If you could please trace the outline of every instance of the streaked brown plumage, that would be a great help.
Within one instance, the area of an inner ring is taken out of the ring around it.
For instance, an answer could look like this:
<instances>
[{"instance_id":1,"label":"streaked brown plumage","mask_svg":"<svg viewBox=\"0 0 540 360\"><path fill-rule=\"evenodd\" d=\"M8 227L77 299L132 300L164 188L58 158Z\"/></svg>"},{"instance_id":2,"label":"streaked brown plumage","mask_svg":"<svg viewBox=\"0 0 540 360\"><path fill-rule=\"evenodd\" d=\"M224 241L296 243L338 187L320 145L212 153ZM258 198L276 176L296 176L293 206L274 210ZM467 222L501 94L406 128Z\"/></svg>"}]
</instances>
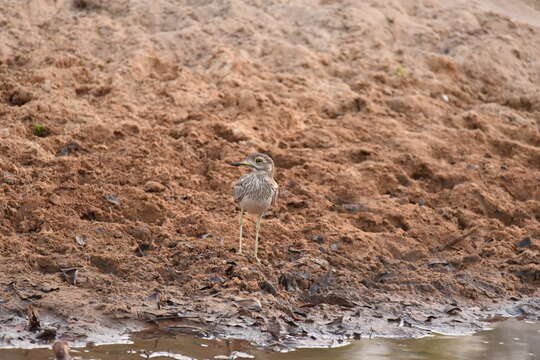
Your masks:
<instances>
[{"instance_id":1,"label":"streaked brown plumage","mask_svg":"<svg viewBox=\"0 0 540 360\"><path fill-rule=\"evenodd\" d=\"M241 210L240 217L240 228L239 249L238 253L242 254L242 245L243 213L246 212L258 215L256 226L255 249L255 258L259 261L257 254L258 248L258 241L261 219L265 211L275 204L278 194L278 185L273 178L274 168L273 160L268 155L259 153L251 153L244 161L232 163L235 166L247 166L253 171L240 177L234 186L234 198Z\"/></svg>"}]
</instances>

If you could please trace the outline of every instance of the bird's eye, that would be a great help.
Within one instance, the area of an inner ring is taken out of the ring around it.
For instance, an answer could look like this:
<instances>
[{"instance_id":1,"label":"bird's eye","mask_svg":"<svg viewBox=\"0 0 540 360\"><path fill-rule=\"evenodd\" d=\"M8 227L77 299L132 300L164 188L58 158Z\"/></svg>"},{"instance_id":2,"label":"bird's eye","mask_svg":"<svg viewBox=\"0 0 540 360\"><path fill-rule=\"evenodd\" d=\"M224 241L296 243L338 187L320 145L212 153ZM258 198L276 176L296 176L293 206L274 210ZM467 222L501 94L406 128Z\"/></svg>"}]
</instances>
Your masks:
<instances>
[{"instance_id":1,"label":"bird's eye","mask_svg":"<svg viewBox=\"0 0 540 360\"><path fill-rule=\"evenodd\" d=\"M261 158L256 158L255 161L258 165L259 164L263 162L263 159Z\"/></svg>"}]
</instances>

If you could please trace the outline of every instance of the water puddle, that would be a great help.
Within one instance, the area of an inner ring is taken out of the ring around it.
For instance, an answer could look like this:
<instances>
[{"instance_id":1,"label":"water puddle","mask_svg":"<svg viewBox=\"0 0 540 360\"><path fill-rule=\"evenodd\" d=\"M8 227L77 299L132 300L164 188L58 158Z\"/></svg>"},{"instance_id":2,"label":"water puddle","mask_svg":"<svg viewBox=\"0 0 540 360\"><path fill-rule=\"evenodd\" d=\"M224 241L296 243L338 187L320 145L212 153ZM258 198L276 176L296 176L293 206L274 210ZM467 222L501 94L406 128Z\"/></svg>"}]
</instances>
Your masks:
<instances>
[{"instance_id":1,"label":"water puddle","mask_svg":"<svg viewBox=\"0 0 540 360\"><path fill-rule=\"evenodd\" d=\"M149 331L133 334L130 344L120 344L93 346L72 349L71 354L77 359L111 360L116 359L136 360L145 359L177 359L181 360L222 359L300 360L353 360L357 359L368 360L446 360L463 359L486 360L508 359L519 360L540 359L540 324L510 319L493 325L493 329L466 336L431 336L418 339L392 339L388 338L362 339L349 344L338 344L332 348L301 349L287 352L272 352L253 346L246 341L205 339L197 338L187 335L157 333ZM28 360L53 359L49 345L47 348L22 349L0 349L0 360Z\"/></svg>"}]
</instances>

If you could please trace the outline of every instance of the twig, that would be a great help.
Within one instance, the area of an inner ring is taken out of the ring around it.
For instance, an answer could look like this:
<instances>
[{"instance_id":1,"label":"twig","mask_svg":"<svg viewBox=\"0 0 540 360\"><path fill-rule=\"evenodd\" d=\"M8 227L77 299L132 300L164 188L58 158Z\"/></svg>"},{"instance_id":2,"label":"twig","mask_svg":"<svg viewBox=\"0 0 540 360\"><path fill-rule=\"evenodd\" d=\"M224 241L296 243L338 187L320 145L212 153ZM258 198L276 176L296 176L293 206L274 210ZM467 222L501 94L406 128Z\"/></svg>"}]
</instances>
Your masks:
<instances>
[{"instance_id":1,"label":"twig","mask_svg":"<svg viewBox=\"0 0 540 360\"><path fill-rule=\"evenodd\" d=\"M455 245L463 240L478 230L478 226L475 226L467 232L451 240L447 243L444 245L435 250L439 251L445 250Z\"/></svg>"}]
</instances>

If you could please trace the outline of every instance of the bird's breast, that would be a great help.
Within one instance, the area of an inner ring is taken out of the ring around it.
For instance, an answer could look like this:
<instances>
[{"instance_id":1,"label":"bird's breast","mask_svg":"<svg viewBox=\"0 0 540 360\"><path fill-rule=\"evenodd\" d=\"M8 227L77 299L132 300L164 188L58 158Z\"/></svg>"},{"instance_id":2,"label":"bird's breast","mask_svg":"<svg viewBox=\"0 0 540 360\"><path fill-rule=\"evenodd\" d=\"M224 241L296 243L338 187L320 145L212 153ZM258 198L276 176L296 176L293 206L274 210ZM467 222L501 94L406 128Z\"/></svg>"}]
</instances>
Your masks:
<instances>
[{"instance_id":1,"label":"bird's breast","mask_svg":"<svg viewBox=\"0 0 540 360\"><path fill-rule=\"evenodd\" d=\"M269 208L271 204L271 197L266 199L254 199L247 196L241 200L239 204L241 209L249 213L256 214L261 214Z\"/></svg>"}]
</instances>

